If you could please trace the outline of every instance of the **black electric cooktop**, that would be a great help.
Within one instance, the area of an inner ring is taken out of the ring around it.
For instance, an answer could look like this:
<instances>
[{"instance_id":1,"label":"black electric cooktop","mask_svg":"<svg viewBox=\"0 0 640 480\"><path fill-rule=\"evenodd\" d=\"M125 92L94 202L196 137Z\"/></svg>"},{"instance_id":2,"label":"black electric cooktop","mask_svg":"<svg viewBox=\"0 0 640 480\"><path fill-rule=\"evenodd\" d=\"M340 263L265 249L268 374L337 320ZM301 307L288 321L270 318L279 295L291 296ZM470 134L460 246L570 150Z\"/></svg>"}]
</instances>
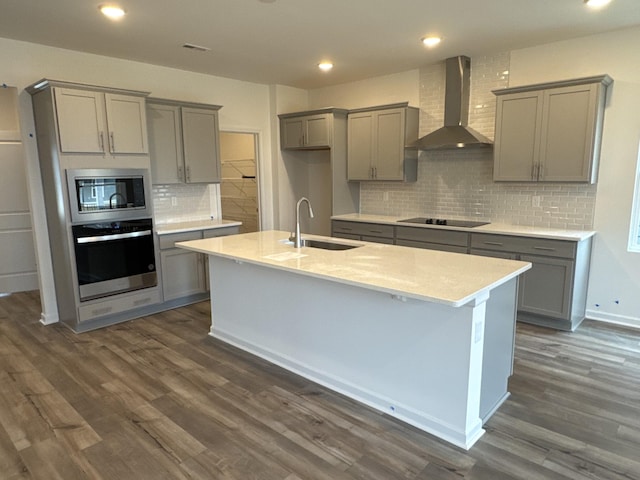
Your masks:
<instances>
[{"instance_id":1,"label":"black electric cooktop","mask_svg":"<svg viewBox=\"0 0 640 480\"><path fill-rule=\"evenodd\" d=\"M437 219L435 218L419 217L407 219L399 220L398 219L398 223L412 223L416 224L437 225L443 226L464 227L471 228L489 224L489 222L459 220Z\"/></svg>"}]
</instances>

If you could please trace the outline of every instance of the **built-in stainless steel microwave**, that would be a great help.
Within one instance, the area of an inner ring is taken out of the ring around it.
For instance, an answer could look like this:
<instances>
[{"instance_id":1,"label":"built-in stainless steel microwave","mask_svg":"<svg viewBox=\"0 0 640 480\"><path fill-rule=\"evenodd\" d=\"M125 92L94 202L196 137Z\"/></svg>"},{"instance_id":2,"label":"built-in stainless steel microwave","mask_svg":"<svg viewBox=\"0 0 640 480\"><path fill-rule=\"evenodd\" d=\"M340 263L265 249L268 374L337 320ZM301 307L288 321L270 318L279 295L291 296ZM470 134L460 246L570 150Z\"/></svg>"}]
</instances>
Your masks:
<instances>
[{"instance_id":1,"label":"built-in stainless steel microwave","mask_svg":"<svg viewBox=\"0 0 640 480\"><path fill-rule=\"evenodd\" d=\"M70 169L66 170L71 219L73 224L79 224L117 220L141 218L151 218L150 191L149 172L145 169Z\"/></svg>"}]
</instances>

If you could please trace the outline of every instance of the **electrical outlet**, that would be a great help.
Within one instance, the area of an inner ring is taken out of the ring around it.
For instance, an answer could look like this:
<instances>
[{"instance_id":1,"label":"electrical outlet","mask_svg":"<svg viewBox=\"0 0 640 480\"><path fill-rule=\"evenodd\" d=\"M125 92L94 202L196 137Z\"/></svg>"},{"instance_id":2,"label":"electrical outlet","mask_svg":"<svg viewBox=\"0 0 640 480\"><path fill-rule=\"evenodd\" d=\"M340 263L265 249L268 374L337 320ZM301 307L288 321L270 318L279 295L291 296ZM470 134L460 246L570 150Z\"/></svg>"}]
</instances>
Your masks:
<instances>
[{"instance_id":1,"label":"electrical outlet","mask_svg":"<svg viewBox=\"0 0 640 480\"><path fill-rule=\"evenodd\" d=\"M171 196L171 205L173 206L177 206L178 204L178 202L177 197L173 196L172 198Z\"/></svg>"},{"instance_id":2,"label":"electrical outlet","mask_svg":"<svg viewBox=\"0 0 640 480\"><path fill-rule=\"evenodd\" d=\"M533 196L532 197L532 206L535 207L540 207L541 205L541 196L535 195Z\"/></svg>"}]
</instances>

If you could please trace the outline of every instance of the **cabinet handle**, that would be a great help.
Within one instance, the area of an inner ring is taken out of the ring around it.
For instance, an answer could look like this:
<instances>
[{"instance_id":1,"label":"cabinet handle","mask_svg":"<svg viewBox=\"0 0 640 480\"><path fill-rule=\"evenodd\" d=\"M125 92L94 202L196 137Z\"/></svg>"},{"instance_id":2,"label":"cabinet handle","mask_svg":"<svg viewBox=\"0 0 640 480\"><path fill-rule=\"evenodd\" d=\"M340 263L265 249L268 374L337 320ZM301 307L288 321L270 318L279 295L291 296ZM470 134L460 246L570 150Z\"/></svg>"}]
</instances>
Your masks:
<instances>
[{"instance_id":1,"label":"cabinet handle","mask_svg":"<svg viewBox=\"0 0 640 480\"><path fill-rule=\"evenodd\" d=\"M182 166L178 166L177 169L177 179L181 181L185 180L184 179L183 168Z\"/></svg>"},{"instance_id":2,"label":"cabinet handle","mask_svg":"<svg viewBox=\"0 0 640 480\"><path fill-rule=\"evenodd\" d=\"M377 178L377 167L374 167L374 178Z\"/></svg>"},{"instance_id":3,"label":"cabinet handle","mask_svg":"<svg viewBox=\"0 0 640 480\"><path fill-rule=\"evenodd\" d=\"M497 242L493 242L485 241L484 244L488 245L499 246L503 246L503 243Z\"/></svg>"},{"instance_id":4,"label":"cabinet handle","mask_svg":"<svg viewBox=\"0 0 640 480\"><path fill-rule=\"evenodd\" d=\"M105 151L104 146L104 132L102 131L100 131L98 135L99 146L101 151L103 152Z\"/></svg>"},{"instance_id":5,"label":"cabinet handle","mask_svg":"<svg viewBox=\"0 0 640 480\"><path fill-rule=\"evenodd\" d=\"M110 153L114 153L115 151L114 134L112 130L110 133L109 131L109 149Z\"/></svg>"},{"instance_id":6,"label":"cabinet handle","mask_svg":"<svg viewBox=\"0 0 640 480\"><path fill-rule=\"evenodd\" d=\"M555 248L545 247L533 246L534 251L535 250L549 251L553 251L557 250Z\"/></svg>"},{"instance_id":7,"label":"cabinet handle","mask_svg":"<svg viewBox=\"0 0 640 480\"><path fill-rule=\"evenodd\" d=\"M383 232L379 230L370 230L369 233L377 233L382 234Z\"/></svg>"},{"instance_id":8,"label":"cabinet handle","mask_svg":"<svg viewBox=\"0 0 640 480\"><path fill-rule=\"evenodd\" d=\"M190 166L186 166L186 181L189 182L190 182Z\"/></svg>"},{"instance_id":9,"label":"cabinet handle","mask_svg":"<svg viewBox=\"0 0 640 480\"><path fill-rule=\"evenodd\" d=\"M538 179L541 180L544 178L544 165L540 164L538 164Z\"/></svg>"},{"instance_id":10,"label":"cabinet handle","mask_svg":"<svg viewBox=\"0 0 640 480\"><path fill-rule=\"evenodd\" d=\"M341 230L346 231L350 231L354 230L352 228L342 227L337 227Z\"/></svg>"}]
</instances>

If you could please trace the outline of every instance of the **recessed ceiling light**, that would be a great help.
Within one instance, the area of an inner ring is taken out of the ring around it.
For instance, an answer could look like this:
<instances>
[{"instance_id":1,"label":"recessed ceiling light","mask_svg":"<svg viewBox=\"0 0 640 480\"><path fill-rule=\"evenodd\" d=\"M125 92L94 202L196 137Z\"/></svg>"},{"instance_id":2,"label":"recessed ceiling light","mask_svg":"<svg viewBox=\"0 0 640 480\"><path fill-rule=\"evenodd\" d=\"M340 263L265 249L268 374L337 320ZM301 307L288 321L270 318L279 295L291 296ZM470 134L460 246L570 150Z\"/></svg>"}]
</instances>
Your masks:
<instances>
[{"instance_id":1,"label":"recessed ceiling light","mask_svg":"<svg viewBox=\"0 0 640 480\"><path fill-rule=\"evenodd\" d=\"M334 66L333 63L325 61L318 64L318 68L321 70L326 72L331 70L333 67Z\"/></svg>"},{"instance_id":2,"label":"recessed ceiling light","mask_svg":"<svg viewBox=\"0 0 640 480\"><path fill-rule=\"evenodd\" d=\"M122 8L115 5L101 5L99 8L102 13L109 18L115 20L122 18L125 14L125 12Z\"/></svg>"},{"instance_id":3,"label":"recessed ceiling light","mask_svg":"<svg viewBox=\"0 0 640 480\"><path fill-rule=\"evenodd\" d=\"M421 39L422 43L426 46L430 48L435 46L439 44L442 40L441 37L433 36L429 36Z\"/></svg>"},{"instance_id":4,"label":"recessed ceiling light","mask_svg":"<svg viewBox=\"0 0 640 480\"><path fill-rule=\"evenodd\" d=\"M595 8L601 8L605 6L611 2L611 0L584 0L584 2L588 7Z\"/></svg>"}]
</instances>

